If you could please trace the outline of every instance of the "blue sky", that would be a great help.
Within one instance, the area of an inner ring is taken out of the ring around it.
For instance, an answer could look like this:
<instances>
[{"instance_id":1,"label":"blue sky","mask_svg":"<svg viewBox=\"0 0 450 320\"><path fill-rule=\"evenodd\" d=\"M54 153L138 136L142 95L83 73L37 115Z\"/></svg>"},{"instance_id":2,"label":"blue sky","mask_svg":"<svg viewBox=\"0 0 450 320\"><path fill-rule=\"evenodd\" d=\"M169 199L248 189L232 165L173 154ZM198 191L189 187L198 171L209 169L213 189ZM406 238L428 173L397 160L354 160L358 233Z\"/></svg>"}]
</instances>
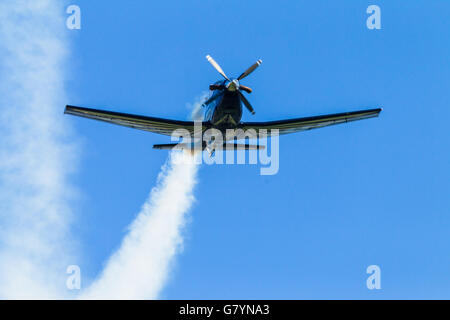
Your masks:
<instances>
[{"instance_id":1,"label":"blue sky","mask_svg":"<svg viewBox=\"0 0 450 320\"><path fill-rule=\"evenodd\" d=\"M230 76L237 76L259 57L264 64L243 82L255 90L250 97L257 114L252 116L244 110L243 121L260 121L356 110L381 106L385 109L378 118L280 137L280 170L276 176L260 176L258 166L243 165L201 166L195 201L185 233L184 251L176 260L167 285L160 297L170 299L303 299L330 298L337 299L450 298L450 244L449 151L448 120L450 116L449 67L450 5L447 1L289 1L275 2L247 1L131 2L78 0L82 15L82 29L66 31L72 43L70 66L71 77L66 86L70 104L167 118L186 119L190 111L187 106L220 77L206 61L205 54L211 54ZM80 264L85 277L95 277L108 257L120 244L126 230L148 195L167 156L167 152L151 150L154 143L168 143L168 137L68 116L63 120L73 126L81 141L82 155L74 181L80 192L75 230L82 242L83 260ZM373 264L380 265L382 290L366 289L366 268ZM373 3L381 7L382 30L368 30L366 8Z\"/></svg>"}]
</instances>

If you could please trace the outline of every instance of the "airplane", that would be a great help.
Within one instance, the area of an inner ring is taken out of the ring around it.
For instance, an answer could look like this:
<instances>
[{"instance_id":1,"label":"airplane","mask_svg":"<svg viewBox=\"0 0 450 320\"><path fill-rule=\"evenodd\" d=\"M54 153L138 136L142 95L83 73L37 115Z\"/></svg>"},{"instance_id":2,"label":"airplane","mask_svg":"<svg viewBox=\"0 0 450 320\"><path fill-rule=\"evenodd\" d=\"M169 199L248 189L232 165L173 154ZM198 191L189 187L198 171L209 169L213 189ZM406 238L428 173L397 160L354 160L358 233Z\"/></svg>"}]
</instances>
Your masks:
<instances>
[{"instance_id":1,"label":"airplane","mask_svg":"<svg viewBox=\"0 0 450 320\"><path fill-rule=\"evenodd\" d=\"M212 95L201 105L205 108L205 116L201 124L201 133L205 133L209 129L216 129L223 134L229 129L235 130L242 129L243 133L249 131L258 132L266 130L266 136L270 136L271 132L276 132L280 135L313 129L353 121L377 117L382 110L378 108L347 112L265 122L242 122L242 104L251 114L255 115L254 109L245 96L243 92L250 94L252 89L239 83L258 68L262 61L258 60L246 70L236 78L229 79L220 66L210 55L205 56L209 62L224 79L220 80L209 86ZM170 136L178 129L183 129L194 139L198 130L195 121L187 121L175 120L152 117L67 105L64 113L76 116L98 120L133 128ZM228 148L230 144L237 150L253 150L265 147L263 146L236 143L240 137L230 137L236 142L232 144L227 142L228 138L222 140L223 146ZM193 148L193 144L169 143L171 144L154 144L154 149L175 149L183 145L183 149ZM202 141L202 150L214 150L219 146L211 140L207 142Z\"/></svg>"}]
</instances>

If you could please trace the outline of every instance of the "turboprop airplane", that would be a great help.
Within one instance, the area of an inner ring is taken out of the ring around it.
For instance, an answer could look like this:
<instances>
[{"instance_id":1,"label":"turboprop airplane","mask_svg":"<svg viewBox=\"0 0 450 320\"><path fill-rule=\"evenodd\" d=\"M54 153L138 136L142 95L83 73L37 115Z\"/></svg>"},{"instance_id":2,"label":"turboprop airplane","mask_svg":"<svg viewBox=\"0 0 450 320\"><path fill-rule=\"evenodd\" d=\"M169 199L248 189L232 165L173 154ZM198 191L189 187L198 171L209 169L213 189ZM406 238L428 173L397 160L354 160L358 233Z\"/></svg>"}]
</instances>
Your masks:
<instances>
[{"instance_id":1,"label":"turboprop airplane","mask_svg":"<svg viewBox=\"0 0 450 320\"><path fill-rule=\"evenodd\" d=\"M353 121L377 117L382 109L378 108L347 112L314 116L264 122L242 122L242 104L251 114L255 114L254 109L243 93L251 94L252 89L239 83L253 72L263 61L258 60L245 71L236 78L229 78L218 64L210 55L205 57L224 79L220 80L209 86L211 93L210 97L202 104L205 109L205 118L200 124L193 121L184 121L167 119L95 109L67 105L64 113L73 115L107 122L133 128L170 136L178 129L182 129L194 139L199 130L203 133L209 129L216 129L224 135L223 146L228 145L227 141L242 138L238 136L230 136L226 135L227 130L233 130L243 132L256 132L255 138L259 137L258 132L264 131L267 137L275 133L280 135L318 128ZM152 147L156 149L172 149L181 145L176 143L169 144L157 144ZM259 146L233 143L234 149L258 149ZM213 141L206 142L202 141L202 150L209 149ZM192 148L192 144L183 144L187 148Z\"/></svg>"}]
</instances>

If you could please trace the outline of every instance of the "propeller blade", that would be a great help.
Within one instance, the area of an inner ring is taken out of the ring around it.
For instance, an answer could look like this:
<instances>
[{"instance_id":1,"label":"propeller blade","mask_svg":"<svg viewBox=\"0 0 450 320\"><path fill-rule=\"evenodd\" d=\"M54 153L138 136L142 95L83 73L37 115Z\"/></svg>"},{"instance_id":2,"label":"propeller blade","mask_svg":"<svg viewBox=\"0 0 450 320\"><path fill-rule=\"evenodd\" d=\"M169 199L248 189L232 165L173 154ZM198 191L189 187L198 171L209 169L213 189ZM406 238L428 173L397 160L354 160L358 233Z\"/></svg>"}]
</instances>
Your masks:
<instances>
[{"instance_id":1,"label":"propeller blade","mask_svg":"<svg viewBox=\"0 0 450 320\"><path fill-rule=\"evenodd\" d=\"M215 95L215 96L213 95L208 99L204 102L202 104L203 107L214 101L220 97L222 96L219 94Z\"/></svg>"},{"instance_id":2,"label":"propeller blade","mask_svg":"<svg viewBox=\"0 0 450 320\"><path fill-rule=\"evenodd\" d=\"M213 84L209 86L209 88L211 91L218 90L224 90L226 87L223 85Z\"/></svg>"},{"instance_id":3,"label":"propeller blade","mask_svg":"<svg viewBox=\"0 0 450 320\"><path fill-rule=\"evenodd\" d=\"M239 94L242 101L246 107L251 113L253 116L255 113L255 112L253 108L249 102L243 94L242 92L238 91Z\"/></svg>"},{"instance_id":4,"label":"propeller blade","mask_svg":"<svg viewBox=\"0 0 450 320\"><path fill-rule=\"evenodd\" d=\"M238 77L238 79L239 81L244 78L246 77L254 71L262 62L262 60L259 60L256 62L251 66L244 72Z\"/></svg>"},{"instance_id":5,"label":"propeller blade","mask_svg":"<svg viewBox=\"0 0 450 320\"><path fill-rule=\"evenodd\" d=\"M230 81L230 80L226 75L217 62L209 55L206 56L206 57L210 64L227 80Z\"/></svg>"},{"instance_id":6,"label":"propeller blade","mask_svg":"<svg viewBox=\"0 0 450 320\"><path fill-rule=\"evenodd\" d=\"M239 90L242 90L250 94L251 92L252 94L252 90L251 88L246 86L240 85L239 88Z\"/></svg>"}]
</instances>

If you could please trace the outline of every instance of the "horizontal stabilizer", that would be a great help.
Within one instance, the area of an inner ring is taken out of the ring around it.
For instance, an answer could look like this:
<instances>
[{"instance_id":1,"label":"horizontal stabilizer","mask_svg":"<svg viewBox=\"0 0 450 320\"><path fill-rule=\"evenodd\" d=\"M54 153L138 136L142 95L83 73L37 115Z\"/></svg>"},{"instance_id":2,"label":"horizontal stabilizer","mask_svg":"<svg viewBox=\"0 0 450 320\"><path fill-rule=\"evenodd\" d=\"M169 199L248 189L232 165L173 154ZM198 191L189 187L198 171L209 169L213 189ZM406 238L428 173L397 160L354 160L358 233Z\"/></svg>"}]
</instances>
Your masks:
<instances>
[{"instance_id":1,"label":"horizontal stabilizer","mask_svg":"<svg viewBox=\"0 0 450 320\"><path fill-rule=\"evenodd\" d=\"M224 143L223 147L225 151L226 150L264 150L266 146L262 145L251 145L247 144L231 143Z\"/></svg>"},{"instance_id":2,"label":"horizontal stabilizer","mask_svg":"<svg viewBox=\"0 0 450 320\"><path fill-rule=\"evenodd\" d=\"M264 150L266 146L262 145L251 145L247 144L231 143L224 143L223 146L223 150ZM157 144L153 145L154 150L155 149L164 150L170 150L174 149L179 150L186 150L186 149L190 150L193 148L193 144L189 143L190 144L184 143L172 143L170 144ZM202 149L204 150L206 146L205 144ZM218 150L217 146L215 149Z\"/></svg>"},{"instance_id":3,"label":"horizontal stabilizer","mask_svg":"<svg viewBox=\"0 0 450 320\"><path fill-rule=\"evenodd\" d=\"M153 145L154 150L155 149L166 150L178 149L177 150L187 149L191 149L191 144L181 143L173 143L169 144L157 144Z\"/></svg>"}]
</instances>

